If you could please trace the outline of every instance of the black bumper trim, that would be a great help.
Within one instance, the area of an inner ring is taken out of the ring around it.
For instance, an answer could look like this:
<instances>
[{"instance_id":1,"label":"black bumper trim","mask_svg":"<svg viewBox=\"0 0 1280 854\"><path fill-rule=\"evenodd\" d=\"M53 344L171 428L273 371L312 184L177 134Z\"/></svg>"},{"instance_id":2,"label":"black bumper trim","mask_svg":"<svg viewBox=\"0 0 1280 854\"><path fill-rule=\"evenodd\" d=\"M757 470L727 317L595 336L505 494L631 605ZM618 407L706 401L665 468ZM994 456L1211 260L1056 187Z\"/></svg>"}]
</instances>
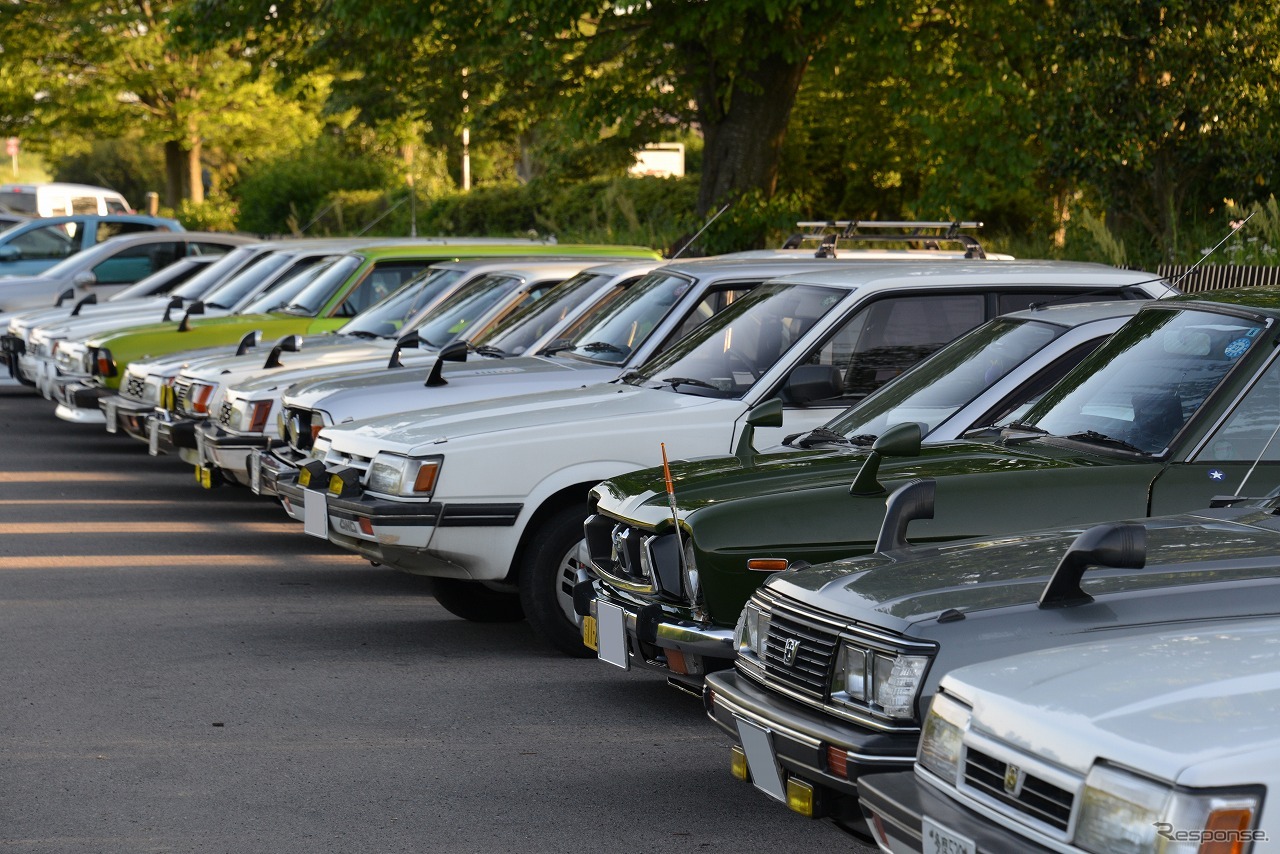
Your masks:
<instances>
[{"instance_id":1,"label":"black bumper trim","mask_svg":"<svg viewBox=\"0 0 1280 854\"><path fill-rule=\"evenodd\" d=\"M73 408L78 409L98 410L100 408L97 401L113 393L107 389L98 386L77 388L72 393L70 403Z\"/></svg>"}]
</instances>

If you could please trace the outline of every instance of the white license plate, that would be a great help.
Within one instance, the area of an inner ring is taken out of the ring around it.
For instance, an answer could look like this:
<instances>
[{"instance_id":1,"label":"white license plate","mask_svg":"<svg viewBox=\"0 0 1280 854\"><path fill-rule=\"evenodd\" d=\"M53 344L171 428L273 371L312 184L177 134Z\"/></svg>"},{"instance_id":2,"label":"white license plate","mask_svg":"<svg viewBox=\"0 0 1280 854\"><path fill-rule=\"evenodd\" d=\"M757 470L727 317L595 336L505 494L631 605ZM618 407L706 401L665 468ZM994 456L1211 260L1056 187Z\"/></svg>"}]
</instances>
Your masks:
<instances>
[{"instance_id":1,"label":"white license plate","mask_svg":"<svg viewBox=\"0 0 1280 854\"><path fill-rule=\"evenodd\" d=\"M976 854L976 845L974 841L957 834L950 830L937 824L925 815L922 819L922 851L926 854Z\"/></svg>"},{"instance_id":2,"label":"white license plate","mask_svg":"<svg viewBox=\"0 0 1280 854\"><path fill-rule=\"evenodd\" d=\"M114 434L118 432L117 417L117 405L114 401L108 400L104 402L105 427L108 433Z\"/></svg>"},{"instance_id":3,"label":"white license plate","mask_svg":"<svg viewBox=\"0 0 1280 854\"><path fill-rule=\"evenodd\" d=\"M307 534L324 539L328 539L329 524L328 526L327 498L325 492L307 489L304 492L304 529Z\"/></svg>"},{"instance_id":4,"label":"white license plate","mask_svg":"<svg viewBox=\"0 0 1280 854\"><path fill-rule=\"evenodd\" d=\"M614 605L597 600L598 640L599 644L598 655L601 660L619 667L629 671L630 663L627 645L625 613L623 609Z\"/></svg>"},{"instance_id":5,"label":"white license plate","mask_svg":"<svg viewBox=\"0 0 1280 854\"><path fill-rule=\"evenodd\" d=\"M148 450L150 455L159 455L159 420L154 417L148 419L147 425L148 433Z\"/></svg>"},{"instance_id":6,"label":"white license plate","mask_svg":"<svg viewBox=\"0 0 1280 854\"><path fill-rule=\"evenodd\" d=\"M753 784L763 792L781 802L786 802L786 798L781 769L778 764L772 743L772 733L767 729L738 717L737 722L738 732Z\"/></svg>"},{"instance_id":7,"label":"white license plate","mask_svg":"<svg viewBox=\"0 0 1280 854\"><path fill-rule=\"evenodd\" d=\"M214 462L208 455L206 448L205 436L198 425L194 428L194 437L196 445L196 457L200 464L205 465L213 466Z\"/></svg>"},{"instance_id":8,"label":"white license plate","mask_svg":"<svg viewBox=\"0 0 1280 854\"><path fill-rule=\"evenodd\" d=\"M248 458L248 465L250 485L251 491L255 494L261 494L261 460L260 455L256 452L251 452Z\"/></svg>"}]
</instances>

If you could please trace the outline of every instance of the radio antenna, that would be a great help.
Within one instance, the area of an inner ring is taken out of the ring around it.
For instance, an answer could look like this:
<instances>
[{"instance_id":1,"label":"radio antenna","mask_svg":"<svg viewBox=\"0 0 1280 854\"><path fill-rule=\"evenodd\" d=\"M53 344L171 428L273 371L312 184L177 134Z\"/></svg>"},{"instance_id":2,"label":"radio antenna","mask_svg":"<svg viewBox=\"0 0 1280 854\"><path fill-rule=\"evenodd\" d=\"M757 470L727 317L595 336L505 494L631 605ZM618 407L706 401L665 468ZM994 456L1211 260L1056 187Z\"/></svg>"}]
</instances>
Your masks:
<instances>
[{"instance_id":1,"label":"radio antenna","mask_svg":"<svg viewBox=\"0 0 1280 854\"><path fill-rule=\"evenodd\" d=\"M1226 235L1197 261L1175 280L1170 284L1175 288L1202 263L1215 253L1222 245L1240 230L1257 212L1256 210L1241 220L1232 222L1230 232Z\"/></svg>"},{"instance_id":2,"label":"radio antenna","mask_svg":"<svg viewBox=\"0 0 1280 854\"><path fill-rule=\"evenodd\" d=\"M732 202L727 202L724 206L709 219L700 230L684 244L677 252L673 254L669 260L675 260L699 238L730 206Z\"/></svg>"}]
</instances>

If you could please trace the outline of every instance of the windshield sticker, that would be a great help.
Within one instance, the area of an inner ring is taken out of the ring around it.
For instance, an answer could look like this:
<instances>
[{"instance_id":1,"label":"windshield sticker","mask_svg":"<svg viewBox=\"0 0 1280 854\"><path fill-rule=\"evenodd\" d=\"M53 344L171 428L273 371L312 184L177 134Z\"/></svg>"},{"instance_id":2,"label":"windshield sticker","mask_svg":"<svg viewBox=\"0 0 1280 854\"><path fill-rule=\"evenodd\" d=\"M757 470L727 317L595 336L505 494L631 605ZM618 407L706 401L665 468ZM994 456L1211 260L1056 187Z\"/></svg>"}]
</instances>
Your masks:
<instances>
[{"instance_id":1,"label":"windshield sticker","mask_svg":"<svg viewBox=\"0 0 1280 854\"><path fill-rule=\"evenodd\" d=\"M1227 345L1224 351L1224 355L1228 358L1233 359L1237 359L1245 353L1251 344L1251 340L1245 336L1234 340Z\"/></svg>"},{"instance_id":2,"label":"windshield sticker","mask_svg":"<svg viewBox=\"0 0 1280 854\"><path fill-rule=\"evenodd\" d=\"M1260 331L1260 327L1249 328L1245 333L1246 338L1253 338L1257 336Z\"/></svg>"}]
</instances>

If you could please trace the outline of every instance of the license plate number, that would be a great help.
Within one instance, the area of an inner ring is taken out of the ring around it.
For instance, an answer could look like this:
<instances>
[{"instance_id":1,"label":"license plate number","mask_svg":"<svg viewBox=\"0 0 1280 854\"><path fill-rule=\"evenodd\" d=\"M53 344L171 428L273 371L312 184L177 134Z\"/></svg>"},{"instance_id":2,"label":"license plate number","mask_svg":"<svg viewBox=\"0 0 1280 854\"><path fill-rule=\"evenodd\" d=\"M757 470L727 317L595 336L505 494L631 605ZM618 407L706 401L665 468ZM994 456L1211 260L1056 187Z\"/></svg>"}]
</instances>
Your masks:
<instances>
[{"instance_id":1,"label":"license plate number","mask_svg":"<svg viewBox=\"0 0 1280 854\"><path fill-rule=\"evenodd\" d=\"M974 841L957 834L933 821L925 815L922 819L922 849L925 854L976 854L976 846Z\"/></svg>"},{"instance_id":2,"label":"license plate number","mask_svg":"<svg viewBox=\"0 0 1280 854\"><path fill-rule=\"evenodd\" d=\"M599 647L597 624L596 618L591 616L583 616L582 631L583 643L590 649L598 651Z\"/></svg>"},{"instance_id":3,"label":"license plate number","mask_svg":"<svg viewBox=\"0 0 1280 854\"><path fill-rule=\"evenodd\" d=\"M630 660L627 641L625 612L622 608L597 599L598 641L598 655L601 660L626 670L630 670Z\"/></svg>"},{"instance_id":4,"label":"license plate number","mask_svg":"<svg viewBox=\"0 0 1280 854\"><path fill-rule=\"evenodd\" d=\"M327 495L323 492L308 489L304 491L304 530L307 534L327 540L329 531L327 505Z\"/></svg>"},{"instance_id":5,"label":"license plate number","mask_svg":"<svg viewBox=\"0 0 1280 854\"><path fill-rule=\"evenodd\" d=\"M739 718L737 722L737 728L753 784L759 789L771 797L785 803L786 798L782 775L772 744L772 733L766 728Z\"/></svg>"}]
</instances>

